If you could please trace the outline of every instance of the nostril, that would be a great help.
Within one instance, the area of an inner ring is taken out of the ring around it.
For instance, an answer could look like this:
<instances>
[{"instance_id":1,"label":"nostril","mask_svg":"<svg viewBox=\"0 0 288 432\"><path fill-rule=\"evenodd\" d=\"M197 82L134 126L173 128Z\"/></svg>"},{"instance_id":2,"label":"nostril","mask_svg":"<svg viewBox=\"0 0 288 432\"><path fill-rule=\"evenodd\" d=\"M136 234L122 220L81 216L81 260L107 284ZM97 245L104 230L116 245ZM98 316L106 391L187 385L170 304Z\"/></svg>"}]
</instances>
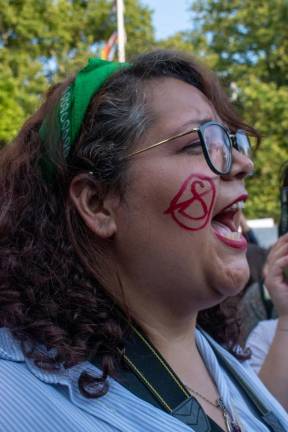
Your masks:
<instances>
[{"instance_id":1,"label":"nostril","mask_svg":"<svg viewBox=\"0 0 288 432\"><path fill-rule=\"evenodd\" d=\"M232 176L241 179L252 176L254 173L254 164L252 160L246 155L235 150L233 153L233 159L231 173Z\"/></svg>"}]
</instances>

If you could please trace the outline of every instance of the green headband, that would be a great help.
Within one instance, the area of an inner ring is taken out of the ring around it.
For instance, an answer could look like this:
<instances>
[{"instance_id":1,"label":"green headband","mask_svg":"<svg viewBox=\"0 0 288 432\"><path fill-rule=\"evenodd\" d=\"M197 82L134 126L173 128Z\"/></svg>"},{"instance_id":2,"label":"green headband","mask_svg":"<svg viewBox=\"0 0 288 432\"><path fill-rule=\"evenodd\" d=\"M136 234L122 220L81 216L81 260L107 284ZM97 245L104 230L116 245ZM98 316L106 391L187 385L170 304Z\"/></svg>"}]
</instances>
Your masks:
<instances>
[{"instance_id":1,"label":"green headband","mask_svg":"<svg viewBox=\"0 0 288 432\"><path fill-rule=\"evenodd\" d=\"M63 145L63 155L66 160L71 152L78 135L89 104L95 93L103 86L107 79L117 71L124 67L128 67L129 63L124 63L112 62L95 58L90 58L87 65L83 69L79 71L74 80L66 89L60 100L56 110L58 130L55 135L62 139ZM45 178L50 182L54 178L56 168L50 153L46 145L45 153L40 162L41 168ZM43 143L47 143L50 131L48 119L44 119L39 131L40 138ZM57 138L52 145L58 145Z\"/></svg>"}]
</instances>

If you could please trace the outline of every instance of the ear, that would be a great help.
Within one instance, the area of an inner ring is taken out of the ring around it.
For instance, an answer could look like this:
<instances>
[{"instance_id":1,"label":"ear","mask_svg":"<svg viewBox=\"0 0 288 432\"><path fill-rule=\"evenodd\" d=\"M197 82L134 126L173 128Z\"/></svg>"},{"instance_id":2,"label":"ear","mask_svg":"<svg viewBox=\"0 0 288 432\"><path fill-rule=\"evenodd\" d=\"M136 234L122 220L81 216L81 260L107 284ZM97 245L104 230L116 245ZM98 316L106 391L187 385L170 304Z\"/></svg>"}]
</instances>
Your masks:
<instances>
[{"instance_id":1,"label":"ear","mask_svg":"<svg viewBox=\"0 0 288 432\"><path fill-rule=\"evenodd\" d=\"M115 212L116 208L119 204L119 197L114 193L108 193L103 198L103 190L97 183L97 181L90 177L90 174L81 174L72 179L70 186L70 197L81 217L90 230L103 239L107 239L112 237L116 233L117 229L115 217Z\"/></svg>"}]
</instances>

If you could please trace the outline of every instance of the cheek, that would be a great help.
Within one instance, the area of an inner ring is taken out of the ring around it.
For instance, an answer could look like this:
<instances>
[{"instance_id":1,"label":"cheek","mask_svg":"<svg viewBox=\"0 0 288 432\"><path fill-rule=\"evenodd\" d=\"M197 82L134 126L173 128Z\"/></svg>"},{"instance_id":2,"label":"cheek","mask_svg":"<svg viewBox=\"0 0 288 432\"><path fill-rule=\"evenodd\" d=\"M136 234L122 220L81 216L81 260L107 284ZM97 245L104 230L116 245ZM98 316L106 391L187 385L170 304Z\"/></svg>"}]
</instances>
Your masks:
<instances>
[{"instance_id":1,"label":"cheek","mask_svg":"<svg viewBox=\"0 0 288 432\"><path fill-rule=\"evenodd\" d=\"M190 231L198 231L204 229L210 221L212 211L215 205L216 189L214 181L211 177L204 176L200 174L192 174L183 182L175 196L172 199L168 208L164 212L164 214L171 216L176 223L183 229Z\"/></svg>"}]
</instances>

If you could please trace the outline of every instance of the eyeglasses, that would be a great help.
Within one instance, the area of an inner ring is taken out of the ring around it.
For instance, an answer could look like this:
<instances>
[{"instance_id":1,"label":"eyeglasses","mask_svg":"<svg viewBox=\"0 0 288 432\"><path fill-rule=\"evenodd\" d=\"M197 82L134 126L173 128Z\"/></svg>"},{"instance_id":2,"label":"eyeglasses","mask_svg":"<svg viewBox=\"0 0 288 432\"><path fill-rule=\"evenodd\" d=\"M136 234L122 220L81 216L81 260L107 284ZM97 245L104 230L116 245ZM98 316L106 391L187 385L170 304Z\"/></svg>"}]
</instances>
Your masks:
<instances>
[{"instance_id":1,"label":"eyeglasses","mask_svg":"<svg viewBox=\"0 0 288 432\"><path fill-rule=\"evenodd\" d=\"M218 175L226 175L230 173L232 165L232 149L234 148L242 154L251 159L252 155L252 151L250 141L246 133L242 129L237 130L235 134L231 133L228 128L214 121L209 121L197 128L193 128L188 131L181 133L151 145L143 149L131 153L126 157L130 159L131 157L163 144L179 138L197 133L199 138L198 142L195 140L191 142L191 148L195 147L195 152L197 152L197 147L201 147L206 161L211 170Z\"/></svg>"}]
</instances>

